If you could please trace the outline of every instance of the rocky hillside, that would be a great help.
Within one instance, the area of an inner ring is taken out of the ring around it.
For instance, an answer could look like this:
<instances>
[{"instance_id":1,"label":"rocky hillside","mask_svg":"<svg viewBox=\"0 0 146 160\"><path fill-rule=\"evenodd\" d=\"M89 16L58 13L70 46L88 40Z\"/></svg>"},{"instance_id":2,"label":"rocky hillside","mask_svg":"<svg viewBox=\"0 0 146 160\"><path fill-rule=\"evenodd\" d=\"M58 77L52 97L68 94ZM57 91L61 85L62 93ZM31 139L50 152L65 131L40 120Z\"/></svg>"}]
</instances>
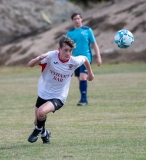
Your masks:
<instances>
[{"instance_id":1,"label":"rocky hillside","mask_svg":"<svg viewBox=\"0 0 146 160\"><path fill-rule=\"evenodd\" d=\"M24 0L0 0L0 21L1 19L0 26L0 34L1 36L0 41L0 45L3 45L13 41L18 38L23 37L29 36L43 32L51 28L50 24L53 23L60 23L65 20L70 18L70 14L75 10L80 11L82 10L78 7L68 2L62 2L58 0Z\"/></svg>"},{"instance_id":2,"label":"rocky hillside","mask_svg":"<svg viewBox=\"0 0 146 160\"><path fill-rule=\"evenodd\" d=\"M83 12L78 7L74 6L72 7L73 9L69 12L70 3L66 2L59 2L56 0L55 2L60 3L60 7L55 7L54 2L55 1L49 2L46 0L39 1L35 0L29 1L25 1L26 8L34 3L33 1L38 1L36 9L34 6L33 10L37 13L31 17L27 15L28 10L22 10L22 3L13 4L13 14L9 14L9 20L11 20L9 27L9 35L7 30L6 32L2 31L1 34L1 41L0 54L1 58L0 61L0 65L27 65L28 61L32 58L36 56L49 50L57 49L58 45L58 41L61 35L66 34L67 30L72 27L72 23L69 18L72 12L77 11L82 12L84 25L90 26L93 30L97 40L102 56L103 62L121 62L146 61L146 44L145 40L146 34L146 0L132 0L127 2L127 0L115 0L114 4L109 3L101 5L89 11ZM135 37L135 41L133 45L128 49L119 49L114 43L113 39L116 32L121 29L127 29L131 31ZM16 17L16 13L25 17L22 22L22 17L20 19L20 24L17 20L17 27L11 24ZM6 44L9 40L13 40L13 42ZM58 17L59 13L65 16ZM38 14L37 20L35 15ZM51 5L50 9L47 5ZM6 29L6 27L0 27L1 28ZM6 1L0 0L4 3ZM6 5L7 9L10 7ZM38 5L39 2L42 5ZM32 19L35 17L35 20ZM45 5L47 6L45 9ZM15 11L15 7L17 8ZM10 0L15 1L17 0ZM1 5L0 8L1 11Z\"/></svg>"}]
</instances>

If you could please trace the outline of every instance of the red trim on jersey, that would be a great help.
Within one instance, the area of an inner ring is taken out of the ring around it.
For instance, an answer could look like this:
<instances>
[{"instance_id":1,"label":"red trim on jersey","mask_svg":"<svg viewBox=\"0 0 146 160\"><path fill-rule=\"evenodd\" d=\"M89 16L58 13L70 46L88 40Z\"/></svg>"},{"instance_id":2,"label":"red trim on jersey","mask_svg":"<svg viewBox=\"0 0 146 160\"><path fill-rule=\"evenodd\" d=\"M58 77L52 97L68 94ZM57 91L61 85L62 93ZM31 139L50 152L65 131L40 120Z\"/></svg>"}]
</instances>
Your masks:
<instances>
[{"instance_id":1,"label":"red trim on jersey","mask_svg":"<svg viewBox=\"0 0 146 160\"><path fill-rule=\"evenodd\" d=\"M42 72L43 72L47 64L48 63L43 63L45 64L39 64L42 68Z\"/></svg>"},{"instance_id":2,"label":"red trim on jersey","mask_svg":"<svg viewBox=\"0 0 146 160\"><path fill-rule=\"evenodd\" d=\"M60 53L59 51L58 56L59 60L63 63L70 61L68 60L70 59L66 60L61 60L60 57Z\"/></svg>"}]
</instances>

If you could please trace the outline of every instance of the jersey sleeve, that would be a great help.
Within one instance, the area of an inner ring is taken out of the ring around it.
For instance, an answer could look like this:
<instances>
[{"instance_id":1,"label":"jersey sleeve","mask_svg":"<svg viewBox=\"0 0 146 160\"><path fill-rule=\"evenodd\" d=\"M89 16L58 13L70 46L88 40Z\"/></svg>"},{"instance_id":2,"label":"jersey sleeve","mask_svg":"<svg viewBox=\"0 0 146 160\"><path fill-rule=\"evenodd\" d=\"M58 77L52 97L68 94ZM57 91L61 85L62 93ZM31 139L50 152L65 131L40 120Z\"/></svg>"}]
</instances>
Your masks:
<instances>
[{"instance_id":1,"label":"jersey sleeve","mask_svg":"<svg viewBox=\"0 0 146 160\"><path fill-rule=\"evenodd\" d=\"M96 41L96 40L93 32L91 28L89 28L89 39L91 43L97 42Z\"/></svg>"},{"instance_id":2,"label":"jersey sleeve","mask_svg":"<svg viewBox=\"0 0 146 160\"><path fill-rule=\"evenodd\" d=\"M76 69L82 65L85 61L85 57L83 56L75 56L77 57L73 57L76 63L75 66Z\"/></svg>"},{"instance_id":3,"label":"jersey sleeve","mask_svg":"<svg viewBox=\"0 0 146 160\"><path fill-rule=\"evenodd\" d=\"M47 55L47 57L40 61L40 64L44 64L49 62L49 58L50 60L53 55L54 54L56 54L52 51L50 51L46 53Z\"/></svg>"}]
</instances>

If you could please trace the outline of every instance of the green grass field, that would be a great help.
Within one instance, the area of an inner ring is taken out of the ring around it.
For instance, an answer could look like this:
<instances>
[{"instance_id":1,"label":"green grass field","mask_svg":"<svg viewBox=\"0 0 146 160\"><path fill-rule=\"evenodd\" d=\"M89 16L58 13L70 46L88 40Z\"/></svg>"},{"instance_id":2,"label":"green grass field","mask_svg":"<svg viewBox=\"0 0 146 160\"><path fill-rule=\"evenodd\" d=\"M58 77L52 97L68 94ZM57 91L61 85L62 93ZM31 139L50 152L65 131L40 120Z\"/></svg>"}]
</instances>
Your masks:
<instances>
[{"instance_id":1,"label":"green grass field","mask_svg":"<svg viewBox=\"0 0 146 160\"><path fill-rule=\"evenodd\" d=\"M34 107L37 96L37 84L40 73L40 68L38 67L33 68L17 67L12 68L6 67L1 67L0 70L0 160L146 160L146 63L134 63L132 64L104 64L99 67L92 65L93 70L95 75L95 79L89 83L88 97L89 105L85 107L80 107L76 106L79 99L78 80L74 77L73 77L68 98L66 103L63 108L55 113L48 114L48 118L45 127L51 131L51 144L47 145L42 144L41 139L32 144L26 141L34 127L33 123L34 119Z\"/></svg>"}]
</instances>

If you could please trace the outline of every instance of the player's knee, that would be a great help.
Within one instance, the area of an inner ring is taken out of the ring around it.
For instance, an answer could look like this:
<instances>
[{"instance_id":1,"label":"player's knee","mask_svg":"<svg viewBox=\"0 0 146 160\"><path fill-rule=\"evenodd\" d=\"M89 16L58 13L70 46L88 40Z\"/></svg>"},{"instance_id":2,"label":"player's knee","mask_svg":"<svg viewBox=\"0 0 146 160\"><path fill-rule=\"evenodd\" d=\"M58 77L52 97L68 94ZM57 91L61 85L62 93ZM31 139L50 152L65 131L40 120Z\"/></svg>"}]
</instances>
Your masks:
<instances>
[{"instance_id":1,"label":"player's knee","mask_svg":"<svg viewBox=\"0 0 146 160\"><path fill-rule=\"evenodd\" d=\"M79 76L80 82L82 80L86 80L88 75L84 73L80 73L80 78Z\"/></svg>"},{"instance_id":2,"label":"player's knee","mask_svg":"<svg viewBox=\"0 0 146 160\"><path fill-rule=\"evenodd\" d=\"M39 107L37 114L37 118L41 119L42 118L46 116L46 114L44 110L40 108Z\"/></svg>"}]
</instances>

